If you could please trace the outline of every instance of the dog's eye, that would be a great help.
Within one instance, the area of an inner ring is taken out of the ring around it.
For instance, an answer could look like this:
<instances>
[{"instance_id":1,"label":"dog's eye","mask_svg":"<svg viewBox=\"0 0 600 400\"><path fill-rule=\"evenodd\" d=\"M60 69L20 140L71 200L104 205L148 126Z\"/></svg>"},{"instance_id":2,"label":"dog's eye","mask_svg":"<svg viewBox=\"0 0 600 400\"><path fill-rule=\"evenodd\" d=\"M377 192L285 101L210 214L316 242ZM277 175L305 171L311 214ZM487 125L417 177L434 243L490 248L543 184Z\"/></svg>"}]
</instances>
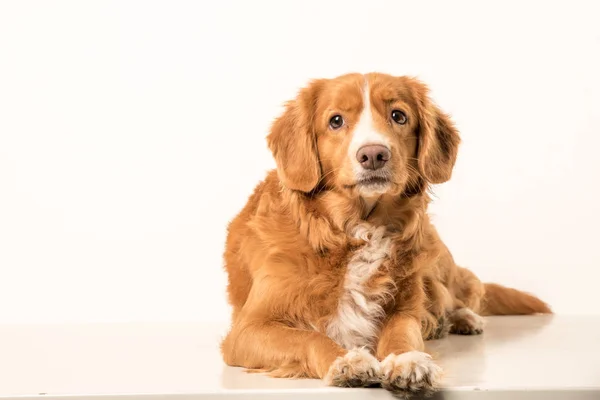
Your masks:
<instances>
[{"instance_id":1,"label":"dog's eye","mask_svg":"<svg viewBox=\"0 0 600 400\"><path fill-rule=\"evenodd\" d=\"M343 126L344 122L344 121L341 115L336 115L332 117L329 122L331 128L334 129L338 129Z\"/></svg>"},{"instance_id":2,"label":"dog's eye","mask_svg":"<svg viewBox=\"0 0 600 400\"><path fill-rule=\"evenodd\" d=\"M393 110L391 114L391 118L397 123L401 125L407 124L406 123L407 121L407 117L405 113L399 110Z\"/></svg>"}]
</instances>

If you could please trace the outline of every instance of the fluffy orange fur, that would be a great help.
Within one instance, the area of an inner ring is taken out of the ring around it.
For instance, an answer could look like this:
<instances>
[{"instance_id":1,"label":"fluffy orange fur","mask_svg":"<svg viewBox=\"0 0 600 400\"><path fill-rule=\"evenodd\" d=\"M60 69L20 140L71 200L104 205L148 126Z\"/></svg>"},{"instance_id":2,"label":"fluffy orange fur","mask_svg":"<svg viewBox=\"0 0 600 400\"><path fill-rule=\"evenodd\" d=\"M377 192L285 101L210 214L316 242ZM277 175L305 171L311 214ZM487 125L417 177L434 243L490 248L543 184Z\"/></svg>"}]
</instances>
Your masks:
<instances>
[{"instance_id":1,"label":"fluffy orange fur","mask_svg":"<svg viewBox=\"0 0 600 400\"><path fill-rule=\"evenodd\" d=\"M230 224L224 257L229 280L228 293L233 312L231 329L222 343L222 353L226 364L270 372L272 376L323 378L331 385L358 386L378 384L402 394L435 390L440 370L424 351L424 340L442 337L447 333L478 334L482 329L478 315L550 313L548 306L534 296L494 284L482 284L472 272L457 265L427 217L428 186L450 180L460 141L458 132L449 117L430 100L426 86L415 79L372 73L367 75L353 74L313 81L288 103L285 111L273 124L267 141L278 166L257 187L242 211ZM368 106L373 127L389 146L391 156L386 166L386 188L376 193L367 192L357 180L351 149L356 128ZM390 120L390 110L401 110L407 117L407 123L397 124ZM333 115L343 115L344 127L332 129L329 122Z\"/></svg>"}]
</instances>

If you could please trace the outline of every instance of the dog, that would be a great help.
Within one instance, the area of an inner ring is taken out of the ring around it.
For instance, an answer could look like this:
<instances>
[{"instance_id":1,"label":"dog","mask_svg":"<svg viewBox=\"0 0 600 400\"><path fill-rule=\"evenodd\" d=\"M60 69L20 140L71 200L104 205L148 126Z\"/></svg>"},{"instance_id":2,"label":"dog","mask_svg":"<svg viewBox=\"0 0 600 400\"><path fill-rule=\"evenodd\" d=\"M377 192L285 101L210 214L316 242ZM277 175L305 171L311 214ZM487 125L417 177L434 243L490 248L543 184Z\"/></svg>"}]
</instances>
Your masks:
<instances>
[{"instance_id":1,"label":"dog","mask_svg":"<svg viewBox=\"0 0 600 400\"><path fill-rule=\"evenodd\" d=\"M224 258L228 281L228 299L232 309L232 327L220 345L224 363L280 377L324 379L328 385L347 387L381 386L401 396L433 393L438 387L442 370L424 349L424 340L441 338L449 333L471 335L483 333L485 315L552 313L548 305L532 295L495 284L484 284L470 271L457 265L427 216L429 186L450 180L461 140L452 119L430 99L428 87L416 78L378 73L352 73L329 79L316 79L300 90L296 98L286 103L284 113L273 122L267 141L277 165L258 186L241 212L229 223Z\"/></svg>"}]
</instances>

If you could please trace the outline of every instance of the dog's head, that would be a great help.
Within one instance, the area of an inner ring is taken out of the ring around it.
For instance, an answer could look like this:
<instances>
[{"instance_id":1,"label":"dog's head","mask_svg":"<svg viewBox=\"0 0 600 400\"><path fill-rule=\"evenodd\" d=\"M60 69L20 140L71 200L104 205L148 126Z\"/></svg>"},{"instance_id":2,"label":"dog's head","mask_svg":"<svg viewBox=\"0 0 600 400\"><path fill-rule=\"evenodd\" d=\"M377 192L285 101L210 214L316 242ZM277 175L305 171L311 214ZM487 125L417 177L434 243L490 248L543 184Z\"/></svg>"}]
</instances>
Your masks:
<instances>
[{"instance_id":1,"label":"dog's head","mask_svg":"<svg viewBox=\"0 0 600 400\"><path fill-rule=\"evenodd\" d=\"M416 79L373 73L364 75L350 74L331 79L316 80L300 91L296 99L287 103L285 112L274 123L268 138L268 144L275 158L279 177L287 188L309 193L318 186L347 192L352 195L367 197L386 193L397 194L422 190L425 185L445 182L450 178L455 161L460 138L449 117L429 100L427 87Z\"/></svg>"}]
</instances>

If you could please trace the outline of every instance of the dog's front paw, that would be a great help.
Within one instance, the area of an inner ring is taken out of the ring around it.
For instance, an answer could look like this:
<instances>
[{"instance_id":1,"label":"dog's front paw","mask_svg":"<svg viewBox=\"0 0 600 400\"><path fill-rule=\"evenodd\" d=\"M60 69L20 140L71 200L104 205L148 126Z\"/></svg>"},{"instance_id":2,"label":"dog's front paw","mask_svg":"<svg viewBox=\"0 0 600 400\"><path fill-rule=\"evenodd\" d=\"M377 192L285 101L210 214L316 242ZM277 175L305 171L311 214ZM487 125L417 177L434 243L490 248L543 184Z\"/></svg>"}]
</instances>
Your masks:
<instances>
[{"instance_id":1,"label":"dog's front paw","mask_svg":"<svg viewBox=\"0 0 600 400\"><path fill-rule=\"evenodd\" d=\"M365 349L361 348L352 350L347 353L343 356L337 358L331 365L327 374L324 379L326 383L333 386L348 387L364 387L374 385L380 382L380 375L381 371L379 361Z\"/></svg>"},{"instance_id":2,"label":"dog's front paw","mask_svg":"<svg viewBox=\"0 0 600 400\"><path fill-rule=\"evenodd\" d=\"M414 394L419 394L427 396L433 394L439 383L442 371L440 367L432 360L431 356L425 353L417 351L410 351L399 355L391 354L384 359L381 364L382 376L382 386L396 395L401 398L408 398Z\"/></svg>"},{"instance_id":3,"label":"dog's front paw","mask_svg":"<svg viewBox=\"0 0 600 400\"><path fill-rule=\"evenodd\" d=\"M461 308L454 311L450 316L451 327L450 332L454 334L473 335L482 334L484 327L484 319L469 308Z\"/></svg>"}]
</instances>

